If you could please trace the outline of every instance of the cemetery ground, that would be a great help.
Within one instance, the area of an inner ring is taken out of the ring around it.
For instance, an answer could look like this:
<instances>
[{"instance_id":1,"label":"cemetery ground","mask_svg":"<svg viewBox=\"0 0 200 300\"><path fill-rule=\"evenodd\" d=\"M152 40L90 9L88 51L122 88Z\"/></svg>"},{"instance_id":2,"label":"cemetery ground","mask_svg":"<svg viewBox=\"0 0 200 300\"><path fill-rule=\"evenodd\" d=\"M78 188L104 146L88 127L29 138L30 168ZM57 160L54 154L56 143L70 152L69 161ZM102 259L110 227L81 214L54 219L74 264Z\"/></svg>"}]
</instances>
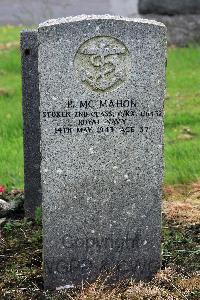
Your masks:
<instances>
[{"instance_id":1,"label":"cemetery ground","mask_svg":"<svg viewBox=\"0 0 200 300\"><path fill-rule=\"evenodd\" d=\"M165 172L163 218L163 258L162 269L150 283L143 283L125 282L107 289L107 280L110 275L105 278L100 278L94 285L85 285L78 291L43 292L42 271L42 247L41 224L41 210L37 211L35 221L31 221L24 218L23 209L19 206L18 211L10 215L6 222L2 223L0 234L0 299L96 299L114 300L123 299L137 300L142 299L187 299L191 300L200 298L198 272L200 265L200 257L198 234L200 226L199 218L200 214L200 171L199 164L200 142L200 93L199 89L200 67L200 46L192 45L186 48L179 48L171 47L168 52L167 85L167 92L165 106ZM5 26L0 28L0 168L0 184L6 188L6 192L0 190L0 198L9 201L20 201L23 197L23 193L18 189L23 189L23 166L21 100L21 85L19 41L19 35L20 27Z\"/></svg>"}]
</instances>

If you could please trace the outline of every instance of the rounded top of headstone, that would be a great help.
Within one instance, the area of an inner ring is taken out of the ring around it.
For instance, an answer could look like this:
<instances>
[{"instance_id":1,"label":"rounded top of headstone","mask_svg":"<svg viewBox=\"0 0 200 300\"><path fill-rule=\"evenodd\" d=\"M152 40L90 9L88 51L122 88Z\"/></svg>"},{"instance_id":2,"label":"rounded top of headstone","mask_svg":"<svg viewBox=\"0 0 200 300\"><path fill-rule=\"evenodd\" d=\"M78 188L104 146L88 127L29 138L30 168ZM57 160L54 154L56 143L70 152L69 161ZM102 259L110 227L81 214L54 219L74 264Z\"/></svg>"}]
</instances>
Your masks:
<instances>
[{"instance_id":1,"label":"rounded top of headstone","mask_svg":"<svg viewBox=\"0 0 200 300\"><path fill-rule=\"evenodd\" d=\"M54 26L59 25L66 23L80 22L82 21L108 20L122 21L138 23L145 24L153 25L158 26L165 27L165 25L163 23L155 21L156 20L151 20L140 18L131 18L119 16L113 16L108 14L104 15L86 15L82 14L84 15L66 17L66 18L51 19L39 24L39 28L44 27Z\"/></svg>"}]
</instances>

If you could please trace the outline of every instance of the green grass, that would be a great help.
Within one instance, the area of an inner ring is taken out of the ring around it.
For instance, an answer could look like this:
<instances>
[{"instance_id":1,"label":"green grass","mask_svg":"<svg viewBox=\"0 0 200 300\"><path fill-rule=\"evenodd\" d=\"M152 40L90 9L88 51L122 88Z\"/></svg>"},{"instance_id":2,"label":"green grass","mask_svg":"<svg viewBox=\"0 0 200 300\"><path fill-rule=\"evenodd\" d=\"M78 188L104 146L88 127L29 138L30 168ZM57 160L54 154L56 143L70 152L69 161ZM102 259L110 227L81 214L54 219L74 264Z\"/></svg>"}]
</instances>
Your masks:
<instances>
[{"instance_id":1,"label":"green grass","mask_svg":"<svg viewBox=\"0 0 200 300\"><path fill-rule=\"evenodd\" d=\"M23 188L23 159L22 136L22 124L21 91L21 79L20 52L15 43L14 46L5 50L0 50L0 185L3 184L9 188L14 187ZM4 45L8 43L19 41L19 32L22 28L9 26L7 27L0 27L0 45Z\"/></svg>"},{"instance_id":2,"label":"green grass","mask_svg":"<svg viewBox=\"0 0 200 300\"><path fill-rule=\"evenodd\" d=\"M199 160L200 156L200 47L192 46L188 48L178 49L169 49L168 57L167 80L167 85L168 95L165 104L165 176L165 182L168 184L184 183L198 180L200 176Z\"/></svg>"},{"instance_id":3,"label":"green grass","mask_svg":"<svg viewBox=\"0 0 200 300\"><path fill-rule=\"evenodd\" d=\"M20 26L13 26L7 25L9 26L0 26L0 44L5 43L16 41L19 41L20 33L20 32L23 28Z\"/></svg>"},{"instance_id":4,"label":"green grass","mask_svg":"<svg viewBox=\"0 0 200 300\"><path fill-rule=\"evenodd\" d=\"M200 155L200 46L191 46L183 49L175 48L169 49L168 57L167 80L167 98L165 104L165 183L169 184L186 183L200 179L200 169L199 165ZM21 102L21 94L20 53L16 43L19 39L19 34L21 27L4 26L0 28L0 183L10 188L14 187L23 188L23 166ZM1 49L8 43L6 49Z\"/></svg>"}]
</instances>

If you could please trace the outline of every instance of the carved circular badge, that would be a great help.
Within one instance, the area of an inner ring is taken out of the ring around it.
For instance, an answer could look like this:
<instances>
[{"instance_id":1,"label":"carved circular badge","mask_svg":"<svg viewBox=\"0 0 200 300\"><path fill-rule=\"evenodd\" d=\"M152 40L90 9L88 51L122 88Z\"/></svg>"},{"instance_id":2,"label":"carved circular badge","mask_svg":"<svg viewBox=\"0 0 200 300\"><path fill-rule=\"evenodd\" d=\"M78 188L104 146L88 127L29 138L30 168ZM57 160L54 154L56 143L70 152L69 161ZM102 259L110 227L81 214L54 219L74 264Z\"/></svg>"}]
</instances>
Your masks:
<instances>
[{"instance_id":1,"label":"carved circular badge","mask_svg":"<svg viewBox=\"0 0 200 300\"><path fill-rule=\"evenodd\" d=\"M106 92L115 88L122 84L126 79L128 75L130 68L130 58L128 50L124 44L120 41L112 37L108 37L102 36L100 37L95 37L87 41L81 45L76 54L74 64L80 80L86 87L96 91Z\"/></svg>"}]
</instances>

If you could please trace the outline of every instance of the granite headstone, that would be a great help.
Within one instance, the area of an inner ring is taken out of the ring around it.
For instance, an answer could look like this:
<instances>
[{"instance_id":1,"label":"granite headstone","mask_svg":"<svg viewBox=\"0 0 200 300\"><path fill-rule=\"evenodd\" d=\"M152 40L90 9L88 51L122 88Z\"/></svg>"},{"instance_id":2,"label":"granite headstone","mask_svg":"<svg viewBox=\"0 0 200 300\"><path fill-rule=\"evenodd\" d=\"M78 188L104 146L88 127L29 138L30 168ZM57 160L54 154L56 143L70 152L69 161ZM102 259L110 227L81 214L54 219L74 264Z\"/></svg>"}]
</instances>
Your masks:
<instances>
[{"instance_id":1,"label":"granite headstone","mask_svg":"<svg viewBox=\"0 0 200 300\"><path fill-rule=\"evenodd\" d=\"M200 0L161 0L163 1L157 0L139 0L139 13L142 14L152 14L173 15L194 14L200 14Z\"/></svg>"},{"instance_id":2,"label":"granite headstone","mask_svg":"<svg viewBox=\"0 0 200 300\"><path fill-rule=\"evenodd\" d=\"M161 198L162 194L163 160L163 105L165 89L166 29L162 23L151 21L108 16L83 16L51 20L40 25L38 30L39 44L39 71L41 130L41 145L42 163L41 168L43 204L43 247L45 287L53 289L60 286L71 287L85 281L93 281L101 274L111 271L113 281L127 278L146 279L151 278L160 267Z\"/></svg>"},{"instance_id":3,"label":"granite headstone","mask_svg":"<svg viewBox=\"0 0 200 300\"><path fill-rule=\"evenodd\" d=\"M39 101L39 93L38 70L38 51L37 30L27 30L21 32L21 46L22 68L22 87L23 125L24 147L24 172L25 210L26 216L29 217L34 218L37 207L41 207L41 202L42 198L41 191L41 182L40 167L41 163L40 146L40 124Z\"/></svg>"}]
</instances>

